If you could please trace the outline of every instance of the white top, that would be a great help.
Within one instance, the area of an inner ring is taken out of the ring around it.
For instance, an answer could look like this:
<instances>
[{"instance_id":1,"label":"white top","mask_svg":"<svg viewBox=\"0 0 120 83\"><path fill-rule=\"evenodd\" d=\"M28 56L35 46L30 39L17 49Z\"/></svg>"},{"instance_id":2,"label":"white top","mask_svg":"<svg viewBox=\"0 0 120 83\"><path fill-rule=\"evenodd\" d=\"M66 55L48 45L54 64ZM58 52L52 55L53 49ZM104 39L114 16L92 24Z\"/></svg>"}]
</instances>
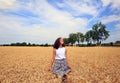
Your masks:
<instances>
[{"instance_id":1,"label":"white top","mask_svg":"<svg viewBox=\"0 0 120 83\"><path fill-rule=\"evenodd\" d=\"M65 55L65 47L60 48L56 49L56 54L55 59L62 59L66 58Z\"/></svg>"}]
</instances>

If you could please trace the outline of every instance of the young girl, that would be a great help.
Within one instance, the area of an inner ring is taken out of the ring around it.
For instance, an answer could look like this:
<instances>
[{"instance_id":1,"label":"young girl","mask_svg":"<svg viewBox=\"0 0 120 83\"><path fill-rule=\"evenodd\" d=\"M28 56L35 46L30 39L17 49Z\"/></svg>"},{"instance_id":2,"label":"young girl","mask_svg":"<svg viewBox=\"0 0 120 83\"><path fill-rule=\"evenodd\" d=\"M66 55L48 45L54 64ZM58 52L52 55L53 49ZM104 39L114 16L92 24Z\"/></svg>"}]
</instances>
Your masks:
<instances>
[{"instance_id":1,"label":"young girl","mask_svg":"<svg viewBox=\"0 0 120 83\"><path fill-rule=\"evenodd\" d=\"M61 37L57 39L56 40L53 46L53 56L51 66L51 71L59 77L60 77L66 78L67 76L67 72L68 74L71 70L71 69L68 63L67 56L67 50L65 48L63 37L62 39Z\"/></svg>"}]
</instances>

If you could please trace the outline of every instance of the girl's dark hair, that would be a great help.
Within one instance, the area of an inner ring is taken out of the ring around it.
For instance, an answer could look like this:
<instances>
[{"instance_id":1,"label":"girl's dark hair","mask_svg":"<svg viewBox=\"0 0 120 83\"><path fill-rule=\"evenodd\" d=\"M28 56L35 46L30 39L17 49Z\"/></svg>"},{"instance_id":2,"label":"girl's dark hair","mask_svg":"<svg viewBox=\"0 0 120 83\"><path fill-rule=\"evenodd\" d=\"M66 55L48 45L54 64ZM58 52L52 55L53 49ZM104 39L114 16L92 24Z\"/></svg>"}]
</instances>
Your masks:
<instances>
[{"instance_id":1,"label":"girl's dark hair","mask_svg":"<svg viewBox=\"0 0 120 83\"><path fill-rule=\"evenodd\" d=\"M58 37L54 43L53 48L58 49L60 45L60 41L61 37L59 37L59 39ZM62 43L62 47L65 47L64 43L63 45Z\"/></svg>"}]
</instances>

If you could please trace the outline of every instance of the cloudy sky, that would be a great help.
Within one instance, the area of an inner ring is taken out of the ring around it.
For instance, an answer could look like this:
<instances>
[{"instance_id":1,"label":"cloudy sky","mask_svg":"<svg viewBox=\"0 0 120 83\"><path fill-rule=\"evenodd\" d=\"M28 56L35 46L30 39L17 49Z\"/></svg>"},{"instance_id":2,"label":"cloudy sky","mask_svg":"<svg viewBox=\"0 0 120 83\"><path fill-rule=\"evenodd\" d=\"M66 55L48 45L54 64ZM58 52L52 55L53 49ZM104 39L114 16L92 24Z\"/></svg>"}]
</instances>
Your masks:
<instances>
[{"instance_id":1,"label":"cloudy sky","mask_svg":"<svg viewBox=\"0 0 120 83\"><path fill-rule=\"evenodd\" d=\"M107 26L107 30L109 30L111 35L105 42L120 40L120 0L0 0L0 44L16 42L24 42L22 41L28 42L41 44L42 43L53 43L56 38L59 37L68 37L68 34L74 32L80 32L84 33L88 30L91 29L92 25L96 23L101 21L103 23Z\"/></svg>"}]
</instances>

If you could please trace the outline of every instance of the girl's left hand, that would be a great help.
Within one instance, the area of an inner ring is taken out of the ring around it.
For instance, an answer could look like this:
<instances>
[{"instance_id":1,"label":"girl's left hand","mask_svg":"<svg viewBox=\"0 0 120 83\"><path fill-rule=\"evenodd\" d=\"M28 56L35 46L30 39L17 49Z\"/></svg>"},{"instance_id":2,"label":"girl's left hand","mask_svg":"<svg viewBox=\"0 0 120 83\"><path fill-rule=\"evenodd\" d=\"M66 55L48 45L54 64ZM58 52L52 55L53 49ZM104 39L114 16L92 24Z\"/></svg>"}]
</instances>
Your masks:
<instances>
[{"instance_id":1,"label":"girl's left hand","mask_svg":"<svg viewBox=\"0 0 120 83\"><path fill-rule=\"evenodd\" d=\"M71 67L69 66L67 67L71 69Z\"/></svg>"},{"instance_id":2,"label":"girl's left hand","mask_svg":"<svg viewBox=\"0 0 120 83\"><path fill-rule=\"evenodd\" d=\"M51 71L51 67L50 69L47 70L50 71Z\"/></svg>"}]
</instances>

